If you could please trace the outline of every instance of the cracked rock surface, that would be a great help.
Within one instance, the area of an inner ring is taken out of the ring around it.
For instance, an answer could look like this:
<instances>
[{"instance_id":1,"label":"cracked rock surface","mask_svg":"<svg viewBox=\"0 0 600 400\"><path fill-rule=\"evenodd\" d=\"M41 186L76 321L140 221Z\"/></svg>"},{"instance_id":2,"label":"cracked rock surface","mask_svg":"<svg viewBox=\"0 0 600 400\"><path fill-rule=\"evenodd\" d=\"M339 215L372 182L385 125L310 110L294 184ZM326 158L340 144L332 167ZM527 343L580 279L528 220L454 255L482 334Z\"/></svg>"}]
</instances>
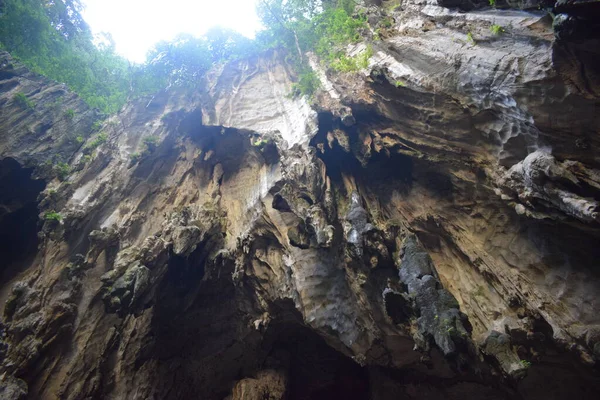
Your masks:
<instances>
[{"instance_id":1,"label":"cracked rock surface","mask_svg":"<svg viewBox=\"0 0 600 400\"><path fill-rule=\"evenodd\" d=\"M600 389L597 367L600 345L599 260L600 140L598 47L596 39L573 42L555 37L550 18L540 11L486 8L476 1L462 13L463 2L408 0L392 10L373 3L365 8L370 26L361 43L347 47L351 56L370 44L375 52L367 69L352 73L337 73L312 62L323 84L313 101L288 97L295 77L283 54L273 51L218 67L207 75L202 90L174 89L128 104L94 132L95 113L65 88L29 72L4 53L0 53L0 228L3 239L0 285L0 397L8 399L191 399L565 399L596 399ZM23 109L11 99L19 91L35 101L35 109ZM76 115L68 122L55 104L58 95ZM107 138L91 153L84 147L102 132ZM68 176L57 176L55 163L69 163ZM501 24L507 32L493 36L490 25ZM385 16L391 18L392 26L379 29ZM156 145L143 144L151 136Z\"/></svg>"}]
</instances>

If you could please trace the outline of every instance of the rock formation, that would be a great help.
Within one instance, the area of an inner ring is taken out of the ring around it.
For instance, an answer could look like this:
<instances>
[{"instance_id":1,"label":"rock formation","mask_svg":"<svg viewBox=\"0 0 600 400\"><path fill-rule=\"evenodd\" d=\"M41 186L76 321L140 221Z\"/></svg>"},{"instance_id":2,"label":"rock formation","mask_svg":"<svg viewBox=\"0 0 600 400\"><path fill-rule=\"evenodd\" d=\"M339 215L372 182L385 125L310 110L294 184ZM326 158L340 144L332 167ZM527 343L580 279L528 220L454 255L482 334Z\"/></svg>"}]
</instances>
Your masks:
<instances>
[{"instance_id":1,"label":"rock formation","mask_svg":"<svg viewBox=\"0 0 600 400\"><path fill-rule=\"evenodd\" d=\"M361 44L348 46L349 55L361 53L367 41L374 51L367 68L357 73L335 73L312 61L323 87L311 100L289 96L295 75L281 51L271 51L213 69L196 90L174 89L132 102L99 126L96 114L67 89L27 71L5 53L0 54L0 242L1 255L0 397L8 399L192 399L596 399L600 390L600 318L598 260L600 256L600 86L598 40L566 41L554 32L546 12L483 8L478 2L465 13L452 8L468 3L424 0L406 0L394 7L364 7L370 26ZM30 102L17 101L19 92Z\"/></svg>"}]
</instances>

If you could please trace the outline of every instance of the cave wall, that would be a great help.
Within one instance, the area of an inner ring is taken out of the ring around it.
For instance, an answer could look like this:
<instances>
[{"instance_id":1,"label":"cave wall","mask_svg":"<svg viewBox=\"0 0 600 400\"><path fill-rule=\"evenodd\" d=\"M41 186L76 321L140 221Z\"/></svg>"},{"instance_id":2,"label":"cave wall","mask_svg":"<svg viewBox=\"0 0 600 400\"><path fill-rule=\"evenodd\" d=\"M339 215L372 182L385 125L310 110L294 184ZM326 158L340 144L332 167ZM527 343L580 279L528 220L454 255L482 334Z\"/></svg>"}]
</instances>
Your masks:
<instances>
[{"instance_id":1,"label":"cave wall","mask_svg":"<svg viewBox=\"0 0 600 400\"><path fill-rule=\"evenodd\" d=\"M28 72L5 53L0 54L0 154L3 190L0 205L18 202L36 224L36 240L21 242L27 253L0 286L0 299L5 303L0 328L0 394L7 399L97 398L314 399L322 398L529 399L597 398L600 388L596 364L600 354L600 323L598 315L599 170L597 48L593 42L575 43L556 40L549 17L543 12L483 9L465 13L426 1L414 0L395 8L365 8L371 29L362 33L374 50L367 69L352 73L334 73L310 58L323 87L312 100L288 97L294 77L283 53L273 51L228 64L207 74L201 90L172 89L132 103L97 127L95 113L64 88ZM25 93L36 102L33 110L15 103L14 93ZM66 176L56 173L59 162L71 165ZM364 50L364 43L348 46L350 56ZM500 36L490 31L491 24L501 24L505 30ZM102 132L107 141L88 150ZM64 118L66 108L76 110L74 119ZM44 218L49 210L60 214L58 219Z\"/></svg>"}]
</instances>

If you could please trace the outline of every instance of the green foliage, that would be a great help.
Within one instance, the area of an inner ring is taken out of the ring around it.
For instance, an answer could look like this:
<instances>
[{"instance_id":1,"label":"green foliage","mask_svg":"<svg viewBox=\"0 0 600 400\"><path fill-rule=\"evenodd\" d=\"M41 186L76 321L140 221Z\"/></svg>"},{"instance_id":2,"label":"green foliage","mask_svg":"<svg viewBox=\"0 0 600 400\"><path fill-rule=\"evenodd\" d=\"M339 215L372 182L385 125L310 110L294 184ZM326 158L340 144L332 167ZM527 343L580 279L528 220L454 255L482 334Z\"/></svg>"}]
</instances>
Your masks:
<instances>
[{"instance_id":1,"label":"green foliage","mask_svg":"<svg viewBox=\"0 0 600 400\"><path fill-rule=\"evenodd\" d=\"M74 118L75 112L73 109L69 109L65 111L65 118L69 119L67 120L72 120Z\"/></svg>"},{"instance_id":2,"label":"green foliage","mask_svg":"<svg viewBox=\"0 0 600 400\"><path fill-rule=\"evenodd\" d=\"M40 0L3 0L3 11L0 15L0 46L25 64L34 72L45 75L56 81L65 83L82 97L90 106L98 108L105 112L116 112L127 99L130 83L128 78L129 66L125 60L115 54L113 45L99 47L94 46L92 33L80 14L82 8L79 0L48 1Z\"/></svg>"},{"instance_id":3,"label":"green foliage","mask_svg":"<svg viewBox=\"0 0 600 400\"><path fill-rule=\"evenodd\" d=\"M84 140L83 136L80 135L75 138L75 142L78 144L80 144L84 142Z\"/></svg>"},{"instance_id":4,"label":"green foliage","mask_svg":"<svg viewBox=\"0 0 600 400\"><path fill-rule=\"evenodd\" d=\"M67 163L63 162L58 162L60 163L55 164L53 168L54 171L59 180L63 181L67 178L71 171L71 167Z\"/></svg>"},{"instance_id":5,"label":"green foliage","mask_svg":"<svg viewBox=\"0 0 600 400\"><path fill-rule=\"evenodd\" d=\"M407 85L403 82L398 80L398 81L395 82L395 86L398 87L404 87Z\"/></svg>"},{"instance_id":6,"label":"green foliage","mask_svg":"<svg viewBox=\"0 0 600 400\"><path fill-rule=\"evenodd\" d=\"M530 361L524 360L520 360L520 362L524 368L528 368L531 367L532 363Z\"/></svg>"},{"instance_id":7,"label":"green foliage","mask_svg":"<svg viewBox=\"0 0 600 400\"><path fill-rule=\"evenodd\" d=\"M491 24L490 30L493 35L499 35L504 32L505 32L504 27L503 29L500 25L494 24L492 26Z\"/></svg>"},{"instance_id":8,"label":"green foliage","mask_svg":"<svg viewBox=\"0 0 600 400\"><path fill-rule=\"evenodd\" d=\"M393 19L389 16L387 16L380 21L380 25L385 28L391 28L393 25Z\"/></svg>"},{"instance_id":9,"label":"green foliage","mask_svg":"<svg viewBox=\"0 0 600 400\"><path fill-rule=\"evenodd\" d=\"M63 162L58 162L60 163L55 164L53 168L54 171L59 180L63 181L67 178L71 171L71 167L67 163Z\"/></svg>"},{"instance_id":10,"label":"green foliage","mask_svg":"<svg viewBox=\"0 0 600 400\"><path fill-rule=\"evenodd\" d=\"M137 163L141 158L142 156L139 152L135 152L130 155L130 159L133 164Z\"/></svg>"},{"instance_id":11,"label":"green foliage","mask_svg":"<svg viewBox=\"0 0 600 400\"><path fill-rule=\"evenodd\" d=\"M393 11L401 5L401 1L399 0L389 0L391 1L384 2L383 6L388 13Z\"/></svg>"},{"instance_id":12,"label":"green foliage","mask_svg":"<svg viewBox=\"0 0 600 400\"><path fill-rule=\"evenodd\" d=\"M474 38L471 32L468 32L467 35L467 40L470 44L475 45L476 43Z\"/></svg>"},{"instance_id":13,"label":"green foliage","mask_svg":"<svg viewBox=\"0 0 600 400\"><path fill-rule=\"evenodd\" d=\"M201 78L214 64L234 60L254 54L258 49L257 43L232 30L217 27L210 29L203 37L196 37L186 34L179 35L173 40L160 42L149 52L146 63L138 74L138 84L148 89L157 90L167 86L182 85L189 87L198 84Z\"/></svg>"},{"instance_id":14,"label":"green foliage","mask_svg":"<svg viewBox=\"0 0 600 400\"><path fill-rule=\"evenodd\" d=\"M360 69L355 58L346 56L345 54L341 54L338 58L332 61L331 66L333 69L339 72L352 72L357 71Z\"/></svg>"},{"instance_id":15,"label":"green foliage","mask_svg":"<svg viewBox=\"0 0 600 400\"><path fill-rule=\"evenodd\" d=\"M155 151L158 145L160 140L158 136L152 135L146 137L142 139L143 148L141 152L135 152L129 155L132 165L140 161L141 159Z\"/></svg>"},{"instance_id":16,"label":"green foliage","mask_svg":"<svg viewBox=\"0 0 600 400\"><path fill-rule=\"evenodd\" d=\"M313 0L262 0L259 4L258 13L267 29L258 38L264 45L273 46L283 46L289 51L298 73L299 82L295 86L296 91L306 94L313 93L318 86L316 77L307 73L309 66L304 56L306 52L312 51L324 62L339 71L355 71L368 66L368 58L373 54L368 52L356 58L346 56L345 49L346 44L357 42L360 38L360 30L366 28L366 17L362 15L353 15L356 4L354 0L335 0L324 2Z\"/></svg>"},{"instance_id":17,"label":"green foliage","mask_svg":"<svg viewBox=\"0 0 600 400\"><path fill-rule=\"evenodd\" d=\"M365 15L354 15L356 0L260 0L258 10L267 29L257 35L257 39L252 41L231 30L214 28L199 38L181 34L171 41L158 43L149 53L144 65L131 64L116 54L113 39L108 35L94 37L81 15L81 0L0 0L0 48L8 51L32 70L59 82L64 82L91 106L109 114L118 111L127 100L176 85L191 87L203 81L201 77L215 64L243 58L265 48L282 46L288 49L298 73L295 91L309 96L319 87L319 81L308 69L305 53L312 50L323 62L340 70L356 70L368 66L369 51L351 60L345 56L345 46L360 39L360 30L367 27ZM101 130L101 122L97 120L91 128L95 131ZM71 120L74 116L74 111L66 110L65 117ZM86 146L88 150L101 144L94 142ZM25 99L21 102L28 108L34 106ZM391 25L392 19L384 20L384 25Z\"/></svg>"},{"instance_id":18,"label":"green foliage","mask_svg":"<svg viewBox=\"0 0 600 400\"><path fill-rule=\"evenodd\" d=\"M108 135L105 133L101 133L97 135L96 135L94 139L90 142L85 145L83 150L85 154L90 154L97 148L108 140Z\"/></svg>"},{"instance_id":19,"label":"green foliage","mask_svg":"<svg viewBox=\"0 0 600 400\"><path fill-rule=\"evenodd\" d=\"M495 7L496 5L496 0L489 0L489 4L491 7Z\"/></svg>"},{"instance_id":20,"label":"green foliage","mask_svg":"<svg viewBox=\"0 0 600 400\"><path fill-rule=\"evenodd\" d=\"M81 15L82 6L79 0L48 1L44 0L0 0L0 47L22 62L33 71L65 84L80 95L90 106L109 114L117 112L128 99L155 92L175 84L194 84L216 62L222 62L251 54L256 51L254 42L231 30L212 28L201 39L182 34L170 42L159 42L149 54L146 62L142 65L132 64L115 53L114 43L110 35L98 35L94 37Z\"/></svg>"},{"instance_id":21,"label":"green foliage","mask_svg":"<svg viewBox=\"0 0 600 400\"><path fill-rule=\"evenodd\" d=\"M321 84L319 79L315 73L310 67L306 67L301 70L298 74L298 82L294 83L292 87L292 95L296 96L299 95L304 95L310 98L314 94Z\"/></svg>"},{"instance_id":22,"label":"green foliage","mask_svg":"<svg viewBox=\"0 0 600 400\"><path fill-rule=\"evenodd\" d=\"M21 107L27 109L33 109L34 107L34 103L29 99L28 99L26 95L20 92L16 93L13 97L14 102L20 106Z\"/></svg>"},{"instance_id":23,"label":"green foliage","mask_svg":"<svg viewBox=\"0 0 600 400\"><path fill-rule=\"evenodd\" d=\"M366 50L357 55L353 57L349 57L344 54L342 54L336 59L331 63L331 67L335 70L341 72L354 72L368 67L368 63L370 58L373 54L373 50L371 46L368 46Z\"/></svg>"},{"instance_id":24,"label":"green foliage","mask_svg":"<svg viewBox=\"0 0 600 400\"><path fill-rule=\"evenodd\" d=\"M146 148L149 152L153 152L156 148L159 142L159 137L155 136L156 135L152 135L144 138L142 142Z\"/></svg>"},{"instance_id":25,"label":"green foliage","mask_svg":"<svg viewBox=\"0 0 600 400\"><path fill-rule=\"evenodd\" d=\"M47 211L44 215L44 220L49 221L61 222L62 218L61 214L56 212L53 210L49 211Z\"/></svg>"},{"instance_id":26,"label":"green foliage","mask_svg":"<svg viewBox=\"0 0 600 400\"><path fill-rule=\"evenodd\" d=\"M94 132L99 131L101 129L103 122L104 121L98 120L92 124L91 129Z\"/></svg>"},{"instance_id":27,"label":"green foliage","mask_svg":"<svg viewBox=\"0 0 600 400\"><path fill-rule=\"evenodd\" d=\"M259 138L255 141L251 141L251 144L252 146L261 148L265 146L265 145L269 143L268 140L261 138Z\"/></svg>"}]
</instances>

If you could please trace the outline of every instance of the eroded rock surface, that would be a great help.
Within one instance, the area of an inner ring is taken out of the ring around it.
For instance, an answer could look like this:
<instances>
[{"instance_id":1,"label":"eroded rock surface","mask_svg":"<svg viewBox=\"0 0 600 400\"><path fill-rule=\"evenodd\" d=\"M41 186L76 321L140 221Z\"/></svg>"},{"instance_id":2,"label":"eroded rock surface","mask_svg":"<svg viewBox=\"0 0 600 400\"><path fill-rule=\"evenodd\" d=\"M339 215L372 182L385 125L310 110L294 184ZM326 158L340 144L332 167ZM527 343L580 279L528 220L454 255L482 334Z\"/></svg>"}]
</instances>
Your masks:
<instances>
[{"instance_id":1,"label":"eroded rock surface","mask_svg":"<svg viewBox=\"0 0 600 400\"><path fill-rule=\"evenodd\" d=\"M313 102L288 96L294 76L282 53L272 52L221 66L207 75L201 91L174 90L131 103L93 132L93 113L66 91L75 119L61 122L61 113L42 107L55 99L55 85L28 72L3 53L0 73L0 182L9 189L0 196L0 234L9 233L15 222L5 218L37 202L38 211L25 213L40 225L21 245L29 254L3 266L0 297L4 305L0 335L0 393L5 398L232 399L405 398L430 399L597 398L600 386L596 368L600 338L598 256L600 183L597 46L555 40L551 21L544 13L480 8L467 14L439 6L436 1L413 0L396 7L365 8L371 29L362 34L375 51L366 70L342 75L312 63L323 83ZM28 94L37 104L32 111L12 102L16 92ZM13 190L15 179L27 178L27 191ZM349 55L365 50L364 43L348 46ZM489 27L500 23L505 31L495 36ZM72 142L73 122L83 137ZM55 161L71 166L57 175ZM43 120L52 128L35 128Z\"/></svg>"}]
</instances>

